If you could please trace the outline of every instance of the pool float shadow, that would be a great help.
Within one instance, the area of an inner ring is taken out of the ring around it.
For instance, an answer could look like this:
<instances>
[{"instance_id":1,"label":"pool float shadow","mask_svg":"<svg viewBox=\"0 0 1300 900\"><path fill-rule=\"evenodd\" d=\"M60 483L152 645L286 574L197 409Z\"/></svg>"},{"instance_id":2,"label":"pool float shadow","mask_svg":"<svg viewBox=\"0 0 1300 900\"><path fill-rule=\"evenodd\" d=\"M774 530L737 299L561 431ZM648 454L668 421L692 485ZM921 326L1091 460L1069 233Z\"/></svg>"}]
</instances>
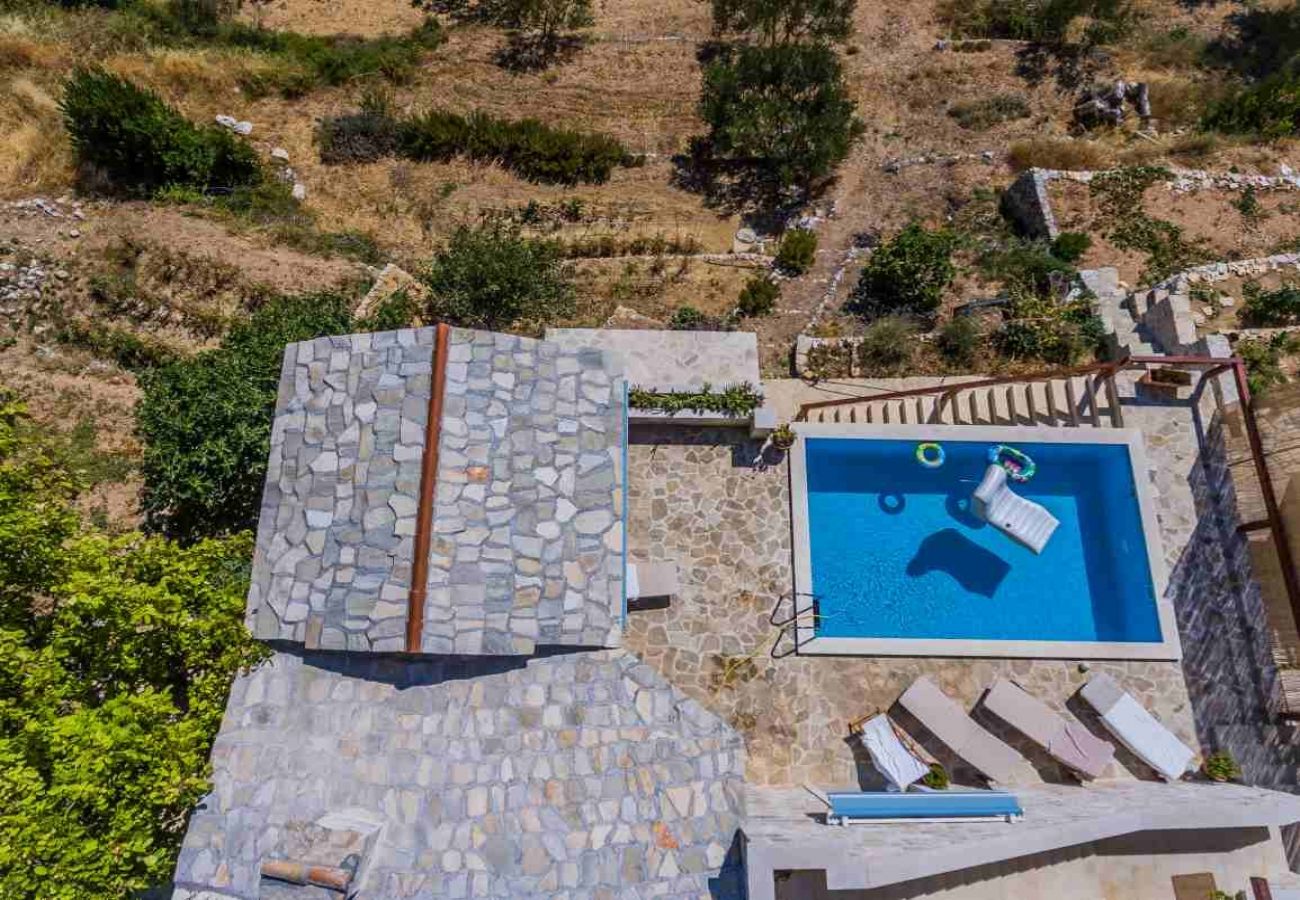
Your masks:
<instances>
[{"instance_id":1,"label":"pool float shadow","mask_svg":"<svg viewBox=\"0 0 1300 900\"><path fill-rule=\"evenodd\" d=\"M949 575L967 591L991 598L1010 571L1010 565L995 553L975 543L951 527L934 533L924 539L905 570L908 576L917 577L936 571Z\"/></svg>"}]
</instances>

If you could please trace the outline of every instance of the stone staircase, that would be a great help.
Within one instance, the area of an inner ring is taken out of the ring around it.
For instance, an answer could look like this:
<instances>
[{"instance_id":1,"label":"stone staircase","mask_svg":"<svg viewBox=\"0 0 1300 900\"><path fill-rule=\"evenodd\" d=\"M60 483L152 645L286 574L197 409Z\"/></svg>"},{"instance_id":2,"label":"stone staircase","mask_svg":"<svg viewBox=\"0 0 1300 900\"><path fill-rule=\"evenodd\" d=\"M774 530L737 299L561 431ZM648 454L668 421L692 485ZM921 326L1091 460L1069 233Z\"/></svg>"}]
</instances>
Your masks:
<instances>
[{"instance_id":1,"label":"stone staircase","mask_svg":"<svg viewBox=\"0 0 1300 900\"><path fill-rule=\"evenodd\" d=\"M987 386L937 388L931 393L901 397L888 395L877 398L866 397L855 403L810 410L807 420L812 422L866 424L926 424L1004 426L1124 427L1119 391L1113 378L1105 374L1090 374Z\"/></svg>"}]
</instances>

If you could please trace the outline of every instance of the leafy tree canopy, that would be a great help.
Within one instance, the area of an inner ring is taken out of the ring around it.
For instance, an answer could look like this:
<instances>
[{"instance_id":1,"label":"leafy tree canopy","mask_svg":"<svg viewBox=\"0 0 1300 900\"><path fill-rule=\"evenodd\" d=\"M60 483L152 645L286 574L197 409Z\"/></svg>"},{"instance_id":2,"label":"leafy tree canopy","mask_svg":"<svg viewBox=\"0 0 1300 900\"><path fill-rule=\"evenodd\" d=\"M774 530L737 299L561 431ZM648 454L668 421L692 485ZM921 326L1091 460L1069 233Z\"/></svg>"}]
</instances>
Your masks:
<instances>
[{"instance_id":1,"label":"leafy tree canopy","mask_svg":"<svg viewBox=\"0 0 1300 900\"><path fill-rule=\"evenodd\" d=\"M713 162L731 170L754 192L807 195L828 178L836 165L846 157L863 128L843 82L841 63L832 49L823 45L747 46L726 50L705 69L699 112L710 128L706 147Z\"/></svg>"},{"instance_id":2,"label":"leafy tree canopy","mask_svg":"<svg viewBox=\"0 0 1300 900\"><path fill-rule=\"evenodd\" d=\"M953 236L945 230L929 231L914 222L875 249L862 271L853 295L853 304L862 313L872 316L894 313L912 314L925 318L933 316L940 306L943 292L956 274L950 257L955 245Z\"/></svg>"},{"instance_id":3,"label":"leafy tree canopy","mask_svg":"<svg viewBox=\"0 0 1300 900\"><path fill-rule=\"evenodd\" d=\"M853 12L857 0L713 0L712 5L715 30L721 33L753 33L764 43L771 44L804 41L838 41L847 38L851 30Z\"/></svg>"},{"instance_id":4,"label":"leafy tree canopy","mask_svg":"<svg viewBox=\"0 0 1300 900\"><path fill-rule=\"evenodd\" d=\"M285 344L326 335L347 333L352 329L348 298L336 293L276 298L227 334L219 348L141 374L143 395L137 409L137 429L145 445L142 468L145 483L142 502L149 528L186 541L255 528L270 448L270 433Z\"/></svg>"},{"instance_id":5,"label":"leafy tree canopy","mask_svg":"<svg viewBox=\"0 0 1300 900\"><path fill-rule=\"evenodd\" d=\"M555 242L522 237L517 227L492 222L473 227L463 226L454 231L444 248L435 256L422 276L430 291L430 317L444 319L464 326L494 330L535 327L573 315L576 308L571 269L563 260Z\"/></svg>"},{"instance_id":6,"label":"leafy tree canopy","mask_svg":"<svg viewBox=\"0 0 1300 900\"><path fill-rule=\"evenodd\" d=\"M79 900L90 897L121 897L168 880L189 811L207 789L207 754L220 722L230 681L237 671L256 662L262 652L243 629L242 616L251 540L247 534L184 548L163 539L132 534L114 539L79 527L70 506L73 481L38 435L24 424L21 406L8 395L0 395L0 651L7 662L0 669L0 896L22 900Z\"/></svg>"}]
</instances>

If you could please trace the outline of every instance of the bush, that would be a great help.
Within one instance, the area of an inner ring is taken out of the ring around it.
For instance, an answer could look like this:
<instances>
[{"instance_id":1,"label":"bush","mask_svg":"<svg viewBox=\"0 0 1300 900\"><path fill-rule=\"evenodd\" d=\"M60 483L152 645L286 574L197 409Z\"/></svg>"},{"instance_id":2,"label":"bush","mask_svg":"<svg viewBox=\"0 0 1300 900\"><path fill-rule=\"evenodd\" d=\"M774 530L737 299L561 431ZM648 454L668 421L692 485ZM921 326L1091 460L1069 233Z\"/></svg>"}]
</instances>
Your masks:
<instances>
[{"instance_id":1,"label":"bush","mask_svg":"<svg viewBox=\"0 0 1300 900\"><path fill-rule=\"evenodd\" d=\"M795 228L786 232L781 241L775 260L778 267L794 275L800 275L809 270L814 263L818 240L816 233L810 229Z\"/></svg>"},{"instance_id":2,"label":"bush","mask_svg":"<svg viewBox=\"0 0 1300 900\"><path fill-rule=\"evenodd\" d=\"M385 108L371 108L351 114L324 120L318 130L321 158L326 163L370 161L393 153L416 161L444 162L459 156L482 162L494 162L530 181L561 184L604 183L614 167L640 164L619 142L605 135L550 127L533 118L507 122L478 111L466 116L435 109L400 121Z\"/></svg>"},{"instance_id":3,"label":"bush","mask_svg":"<svg viewBox=\"0 0 1300 900\"><path fill-rule=\"evenodd\" d=\"M255 152L248 144L219 126L196 127L154 93L101 69L77 68L65 84L60 109L79 162L97 167L117 186L134 194L147 195L166 185L182 185L202 190L231 189L260 182L263 172Z\"/></svg>"},{"instance_id":4,"label":"bush","mask_svg":"<svg viewBox=\"0 0 1300 900\"><path fill-rule=\"evenodd\" d=\"M1094 170L1104 168L1110 164L1110 153L1102 144L1093 141L1069 139L1036 138L1013 143L1008 152L1009 160L1013 169L1017 172L1036 167L1040 168L1070 170Z\"/></svg>"},{"instance_id":5,"label":"bush","mask_svg":"<svg viewBox=\"0 0 1300 900\"><path fill-rule=\"evenodd\" d=\"M392 331L410 327L415 320L419 310L419 305L410 295L409 291L402 289L395 292L378 303L368 317L358 320L353 325L358 332L377 332Z\"/></svg>"},{"instance_id":6,"label":"bush","mask_svg":"<svg viewBox=\"0 0 1300 900\"><path fill-rule=\"evenodd\" d=\"M949 108L948 115L956 120L962 128L973 130L984 130L1003 122L1029 117L1030 112L1029 107L1024 98L1018 95L1000 94L986 99L956 104Z\"/></svg>"},{"instance_id":7,"label":"bush","mask_svg":"<svg viewBox=\"0 0 1300 900\"><path fill-rule=\"evenodd\" d=\"M736 0L712 0L712 11L715 32L754 33L766 44L801 42L843 41L851 33L853 12L856 0Z\"/></svg>"},{"instance_id":8,"label":"bush","mask_svg":"<svg viewBox=\"0 0 1300 900\"><path fill-rule=\"evenodd\" d=\"M1058 365L1073 365L1082 357L1094 355L1101 350L1105 335L1103 323L1093 313L1089 302L1083 299L1066 303L1029 295L1022 295L1015 298L1009 318L994 335L994 342L999 352L1013 359L1035 359Z\"/></svg>"},{"instance_id":9,"label":"bush","mask_svg":"<svg viewBox=\"0 0 1300 900\"><path fill-rule=\"evenodd\" d=\"M886 375L895 374L909 363L913 356L917 327L913 322L903 316L886 316L875 321L866 329L858 346L858 358L863 375Z\"/></svg>"},{"instance_id":10,"label":"bush","mask_svg":"<svg viewBox=\"0 0 1300 900\"><path fill-rule=\"evenodd\" d=\"M1247 367L1248 387L1252 394L1261 394L1272 386L1286 383L1289 379L1282 367L1283 357L1295 353L1300 347L1300 340L1290 333L1277 333L1268 338L1253 338L1239 340L1234 346L1234 352L1241 357Z\"/></svg>"},{"instance_id":11,"label":"bush","mask_svg":"<svg viewBox=\"0 0 1300 900\"><path fill-rule=\"evenodd\" d=\"M734 47L719 54L706 68L698 111L710 130L703 146L710 166L720 167L737 178L745 191L758 195L811 194L821 186L847 154L864 127L854 114L854 105L845 88L840 61L832 49L820 44Z\"/></svg>"},{"instance_id":12,"label":"bush","mask_svg":"<svg viewBox=\"0 0 1300 900\"><path fill-rule=\"evenodd\" d=\"M1053 241L1051 245L1051 252L1054 257L1066 263L1075 264L1091 246L1091 238L1086 234L1078 232L1061 232Z\"/></svg>"},{"instance_id":13,"label":"bush","mask_svg":"<svg viewBox=\"0 0 1300 900\"><path fill-rule=\"evenodd\" d=\"M1083 41L1090 44L1108 43L1125 34L1136 20L1136 10L1129 0L973 0L945 0L940 9L940 15L959 37L997 38L1049 43L1063 43L1073 36L1072 24L1077 21L1084 22Z\"/></svg>"},{"instance_id":14,"label":"bush","mask_svg":"<svg viewBox=\"0 0 1300 900\"><path fill-rule=\"evenodd\" d=\"M938 310L943 293L956 273L950 257L954 247L954 237L945 230L931 231L913 223L876 248L862 271L852 298L852 306L863 315L873 316L891 313L905 313L930 318Z\"/></svg>"},{"instance_id":15,"label":"bush","mask_svg":"<svg viewBox=\"0 0 1300 900\"><path fill-rule=\"evenodd\" d=\"M274 299L228 333L218 348L140 374L142 396L136 411L137 430L144 444L142 505L148 527L187 541L256 527L270 447L269 441L284 348L288 343L351 331L348 298L330 293Z\"/></svg>"},{"instance_id":16,"label":"bush","mask_svg":"<svg viewBox=\"0 0 1300 900\"><path fill-rule=\"evenodd\" d=\"M1202 121L1202 127L1208 130L1231 134L1248 134L1270 139L1290 136L1300 132L1300 76L1291 71L1283 71L1239 91L1211 105Z\"/></svg>"},{"instance_id":17,"label":"bush","mask_svg":"<svg viewBox=\"0 0 1300 900\"><path fill-rule=\"evenodd\" d=\"M1219 750L1207 756L1203 761L1202 768L1206 776L1212 780L1222 782L1237 780L1242 774L1240 767L1231 753L1225 750Z\"/></svg>"},{"instance_id":18,"label":"bush","mask_svg":"<svg viewBox=\"0 0 1300 900\"><path fill-rule=\"evenodd\" d=\"M572 273L553 242L523 237L517 227L499 223L487 223L475 228L464 226L457 228L421 277L430 290L429 311L431 319L445 319L466 327L499 330L521 327L535 328L573 315L576 309Z\"/></svg>"},{"instance_id":19,"label":"bush","mask_svg":"<svg viewBox=\"0 0 1300 900\"><path fill-rule=\"evenodd\" d=\"M980 266L986 274L1003 282L1004 286L1011 290L1038 295L1045 295L1053 292L1053 286L1074 277L1075 269L1048 250L1046 245L1040 242L1018 241L985 253L979 259Z\"/></svg>"},{"instance_id":20,"label":"bush","mask_svg":"<svg viewBox=\"0 0 1300 900\"><path fill-rule=\"evenodd\" d=\"M948 321L940 330L936 339L936 347L944 357L956 365L969 366L976 360L983 340L983 335L977 322L971 316L958 316Z\"/></svg>"},{"instance_id":21,"label":"bush","mask_svg":"<svg viewBox=\"0 0 1300 900\"><path fill-rule=\"evenodd\" d=\"M1289 282L1275 289L1264 291L1257 282L1250 282L1243 286L1244 303L1241 314L1244 321L1251 327L1270 327L1287 326L1300 324L1300 285Z\"/></svg>"},{"instance_id":22,"label":"bush","mask_svg":"<svg viewBox=\"0 0 1300 900\"><path fill-rule=\"evenodd\" d=\"M676 309L666 325L670 330L693 331L730 331L734 327L730 317L720 317L707 315L689 304Z\"/></svg>"},{"instance_id":23,"label":"bush","mask_svg":"<svg viewBox=\"0 0 1300 900\"><path fill-rule=\"evenodd\" d=\"M780 290L779 286L767 278L760 276L756 276L748 281L738 297L737 311L741 317L759 317L769 315L775 308L776 303L780 296Z\"/></svg>"}]
</instances>

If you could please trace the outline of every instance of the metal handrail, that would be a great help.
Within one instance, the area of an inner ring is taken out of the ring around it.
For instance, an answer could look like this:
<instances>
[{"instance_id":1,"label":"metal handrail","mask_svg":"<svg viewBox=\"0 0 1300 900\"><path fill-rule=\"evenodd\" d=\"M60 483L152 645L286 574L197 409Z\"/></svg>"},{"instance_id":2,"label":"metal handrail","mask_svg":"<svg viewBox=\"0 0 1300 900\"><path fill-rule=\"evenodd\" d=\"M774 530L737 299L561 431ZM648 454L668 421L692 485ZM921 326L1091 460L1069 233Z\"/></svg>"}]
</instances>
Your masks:
<instances>
[{"instance_id":1,"label":"metal handrail","mask_svg":"<svg viewBox=\"0 0 1300 900\"><path fill-rule=\"evenodd\" d=\"M1004 376L967 382L888 392L865 396L833 399L802 404L794 421L805 421L812 410L871 402L940 394L945 396L967 390L1001 385L1053 380L1095 374L1112 378L1121 371L1157 365L1193 366L1206 368L1197 385L1230 369L1233 373L1254 468L1261 487L1268 523L1283 572L1283 579L1296 625L1300 629L1300 578L1265 455L1256 419L1244 361L1236 356L1226 358L1188 355L1168 356L1135 356L1128 354L1117 360L1064 369L1042 371L1016 376Z\"/></svg>"}]
</instances>

